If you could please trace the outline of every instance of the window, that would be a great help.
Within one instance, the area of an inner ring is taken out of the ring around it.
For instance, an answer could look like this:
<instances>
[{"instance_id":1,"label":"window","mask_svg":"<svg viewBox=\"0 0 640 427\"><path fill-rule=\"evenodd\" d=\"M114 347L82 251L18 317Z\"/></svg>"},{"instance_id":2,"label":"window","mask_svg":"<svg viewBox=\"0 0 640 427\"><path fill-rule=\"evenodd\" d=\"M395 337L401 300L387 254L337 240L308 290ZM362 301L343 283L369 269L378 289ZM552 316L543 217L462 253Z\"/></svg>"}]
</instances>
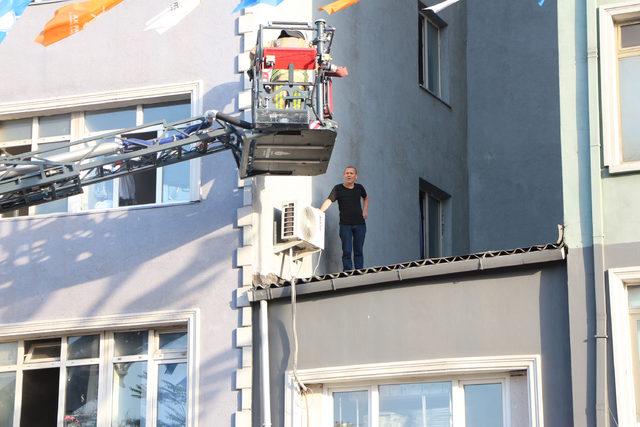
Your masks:
<instances>
[{"instance_id":1,"label":"window","mask_svg":"<svg viewBox=\"0 0 640 427\"><path fill-rule=\"evenodd\" d=\"M419 188L420 234L419 232L420 244L420 257L424 259L429 258L439 257L444 255L443 243L444 239L444 207L450 196L443 191L421 179L420 178Z\"/></svg>"},{"instance_id":2,"label":"window","mask_svg":"<svg viewBox=\"0 0 640 427\"><path fill-rule=\"evenodd\" d=\"M638 118L640 111L640 81L637 77L640 73L640 22L618 25L618 80L619 84L618 91L620 98L619 103L622 161L627 162L640 161L640 122Z\"/></svg>"},{"instance_id":3,"label":"window","mask_svg":"<svg viewBox=\"0 0 640 427\"><path fill-rule=\"evenodd\" d=\"M640 284L640 267L624 269L613 269L608 272L609 283L611 326L611 333L613 345L613 355L616 397L619 425L640 426Z\"/></svg>"},{"instance_id":4,"label":"window","mask_svg":"<svg viewBox=\"0 0 640 427\"><path fill-rule=\"evenodd\" d=\"M185 327L92 333L32 340L28 339L0 343L0 426L18 426L61 425L66 427L125 426L153 426L162 427L187 425L188 372L187 367L187 333Z\"/></svg>"},{"instance_id":5,"label":"window","mask_svg":"<svg viewBox=\"0 0 640 427\"><path fill-rule=\"evenodd\" d=\"M320 421L317 425L329 427L342 426L361 427L406 426L451 427L502 427L539 426L541 402L538 366L539 356L522 357L452 359L428 361L404 362L302 370L297 372L297 377L309 387L310 393L303 397L298 394L292 372L288 374L285 400L292 399L291 411L284 410L292 415L284 425L291 427L303 426L307 417Z\"/></svg>"},{"instance_id":6,"label":"window","mask_svg":"<svg viewBox=\"0 0 640 427\"><path fill-rule=\"evenodd\" d=\"M330 398L333 402L331 418L333 426L343 426L366 427L374 425L383 426L420 426L445 427L461 425L453 421L464 419L466 427L502 427L507 425L505 406L506 383L510 378L506 376L491 379L477 380L458 380L406 383L386 383L371 385L367 387L357 387L353 390L329 389ZM516 410L520 410L519 417L528 418L528 413L519 405L513 405ZM526 390L526 382L518 381L511 385ZM458 395L459 399L454 399L454 395Z\"/></svg>"},{"instance_id":7,"label":"window","mask_svg":"<svg viewBox=\"0 0 640 427\"><path fill-rule=\"evenodd\" d=\"M640 83L637 78L640 68L640 3L631 5L600 7L601 90L604 160L611 173L640 170L640 122L636 119L640 111Z\"/></svg>"},{"instance_id":8,"label":"window","mask_svg":"<svg viewBox=\"0 0 640 427\"><path fill-rule=\"evenodd\" d=\"M58 155L68 151L69 146L61 147L67 142L118 130L164 120L168 123L192 117L190 101L173 101L161 103L132 105L127 107L87 111L4 121L0 121L0 154L15 155L34 150L48 149L47 155ZM124 206L184 202L197 199L197 191L194 176L196 170L190 162L183 162L158 169L125 176L85 187L84 194L2 214L1 217L8 217L61 212L74 212L96 209L105 209ZM143 128L143 132L127 135L142 139L151 139L159 136L162 126ZM81 146L71 146L72 150Z\"/></svg>"},{"instance_id":9,"label":"window","mask_svg":"<svg viewBox=\"0 0 640 427\"><path fill-rule=\"evenodd\" d=\"M419 15L418 20L419 42L418 60L419 76L419 84L438 98L443 98L442 72L442 42L444 30L447 24L434 13L427 14L422 11L426 6L418 1Z\"/></svg>"}]
</instances>

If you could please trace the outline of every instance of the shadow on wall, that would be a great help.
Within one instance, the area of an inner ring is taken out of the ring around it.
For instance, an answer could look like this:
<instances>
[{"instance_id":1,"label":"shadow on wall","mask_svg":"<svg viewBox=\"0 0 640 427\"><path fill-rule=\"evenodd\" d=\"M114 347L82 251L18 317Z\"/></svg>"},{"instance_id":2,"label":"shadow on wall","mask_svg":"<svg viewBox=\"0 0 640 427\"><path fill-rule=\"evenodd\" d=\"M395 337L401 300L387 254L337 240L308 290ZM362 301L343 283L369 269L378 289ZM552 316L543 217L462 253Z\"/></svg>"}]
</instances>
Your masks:
<instances>
[{"instance_id":1,"label":"shadow on wall","mask_svg":"<svg viewBox=\"0 0 640 427\"><path fill-rule=\"evenodd\" d=\"M234 168L221 167L220 162L227 164L234 161L225 154L223 159L203 160L203 176L205 167L218 171L219 180L209 179L202 186L207 198L198 203L143 209L134 209L97 213L0 221L0 323L11 323L52 318L79 317L199 306L202 294L216 285L234 288L239 280L234 258L240 235L234 226L236 210L242 203L242 194L237 188L237 176ZM223 297L231 302L232 294L226 290Z\"/></svg>"},{"instance_id":2,"label":"shadow on wall","mask_svg":"<svg viewBox=\"0 0 640 427\"><path fill-rule=\"evenodd\" d=\"M571 353L570 344L567 285L567 279L566 268L562 272L562 279L558 281L558 274L557 270L542 269L540 276L539 316L540 320L540 339L542 363L542 376L541 381L543 389L545 424L561 426L573 424L572 398ZM585 375L586 379L592 375Z\"/></svg>"}]
</instances>

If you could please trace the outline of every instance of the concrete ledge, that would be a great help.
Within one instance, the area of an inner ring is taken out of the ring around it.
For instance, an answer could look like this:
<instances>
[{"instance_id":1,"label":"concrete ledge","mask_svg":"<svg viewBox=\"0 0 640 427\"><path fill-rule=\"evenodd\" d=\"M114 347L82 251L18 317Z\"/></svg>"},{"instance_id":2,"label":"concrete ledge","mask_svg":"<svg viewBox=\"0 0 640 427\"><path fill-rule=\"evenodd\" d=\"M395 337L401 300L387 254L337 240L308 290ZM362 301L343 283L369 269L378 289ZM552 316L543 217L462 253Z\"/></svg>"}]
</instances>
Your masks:
<instances>
[{"instance_id":1,"label":"concrete ledge","mask_svg":"<svg viewBox=\"0 0 640 427\"><path fill-rule=\"evenodd\" d=\"M343 277L339 277L313 282L299 284L295 287L297 295L304 295L395 282L402 282L408 280L464 273L484 271L564 260L566 256L564 246L535 252L514 253L483 258L462 259L442 263L391 269L380 271L370 272ZM248 299L252 302L290 297L291 293L290 286L264 288L262 289L252 289L248 295Z\"/></svg>"},{"instance_id":2,"label":"concrete ledge","mask_svg":"<svg viewBox=\"0 0 640 427\"><path fill-rule=\"evenodd\" d=\"M241 327L236 329L236 347L246 347L252 345L252 329L251 325L246 327Z\"/></svg>"},{"instance_id":3,"label":"concrete ledge","mask_svg":"<svg viewBox=\"0 0 640 427\"><path fill-rule=\"evenodd\" d=\"M244 389L251 388L252 384L252 368L244 368L236 370L236 389Z\"/></svg>"}]
</instances>

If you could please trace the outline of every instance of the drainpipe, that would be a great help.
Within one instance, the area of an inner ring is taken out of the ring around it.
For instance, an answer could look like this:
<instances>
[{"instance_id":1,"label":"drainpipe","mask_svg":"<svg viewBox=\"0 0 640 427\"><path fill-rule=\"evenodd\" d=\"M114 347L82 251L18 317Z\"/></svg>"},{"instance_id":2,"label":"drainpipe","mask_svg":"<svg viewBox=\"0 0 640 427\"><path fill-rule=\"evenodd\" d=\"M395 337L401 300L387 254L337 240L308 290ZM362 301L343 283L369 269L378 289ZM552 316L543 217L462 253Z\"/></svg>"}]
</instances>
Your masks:
<instances>
[{"instance_id":1,"label":"drainpipe","mask_svg":"<svg viewBox=\"0 0 640 427\"><path fill-rule=\"evenodd\" d=\"M604 247L603 212L601 172L601 150L600 127L598 52L597 27L597 0L586 0L587 55L589 123L591 208L594 293L595 301L596 329L595 333L596 347L595 374L596 427L609 427L609 412L607 382L607 352L608 340L604 266L605 262Z\"/></svg>"},{"instance_id":2,"label":"drainpipe","mask_svg":"<svg viewBox=\"0 0 640 427\"><path fill-rule=\"evenodd\" d=\"M261 382L261 391L262 427L271 427L270 393L269 357L268 324L267 300L260 300L260 321L259 325L260 331L260 360Z\"/></svg>"}]
</instances>

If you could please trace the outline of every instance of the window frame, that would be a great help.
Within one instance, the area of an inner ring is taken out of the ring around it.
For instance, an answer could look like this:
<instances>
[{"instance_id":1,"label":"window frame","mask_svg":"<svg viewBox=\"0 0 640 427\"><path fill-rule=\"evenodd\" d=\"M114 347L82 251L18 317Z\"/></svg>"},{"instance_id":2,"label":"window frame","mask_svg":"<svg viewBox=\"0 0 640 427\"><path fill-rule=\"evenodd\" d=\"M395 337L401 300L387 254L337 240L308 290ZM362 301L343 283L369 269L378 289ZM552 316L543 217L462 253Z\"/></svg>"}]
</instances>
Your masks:
<instances>
[{"instance_id":1,"label":"window frame","mask_svg":"<svg viewBox=\"0 0 640 427\"><path fill-rule=\"evenodd\" d=\"M170 363L187 363L187 427L197 427L197 387L199 370L196 364L198 323L198 309L129 315L96 317L49 322L31 322L4 326L0 326L0 342L18 341L17 365L0 366L0 372L16 372L16 382L14 412L14 425L19 425L22 391L23 372L27 370L54 368L60 368L58 400L58 426L63 426L65 398L66 368L73 366L99 365L99 379L97 419L99 427L107 427L111 425L113 378L113 364L123 359L147 362L148 372L147 388L155 393L147 393L146 415L149 427L155 427L157 419L157 398L157 372L159 365ZM149 335L147 354L141 355L115 357L113 353L114 347L113 335L117 332L137 331L146 330ZM61 337L61 353L60 360L24 363L24 342L36 339ZM100 354L98 359L94 358L67 360L67 337L83 335L100 335ZM168 351L172 354L165 358L153 352L155 344L159 344L159 334L168 331L186 331L188 339L186 352Z\"/></svg>"},{"instance_id":2,"label":"window frame","mask_svg":"<svg viewBox=\"0 0 640 427\"><path fill-rule=\"evenodd\" d=\"M379 416L375 416L379 411L380 406L379 387L386 385L402 385L446 382L451 383L451 390L452 426L464 426L466 412L464 388L466 385L501 384L503 411L503 427L509 427L510 421L509 374L505 372L497 374L474 374L466 376L455 375L408 379L399 381L393 379L364 383L360 385L329 385L324 388L322 413L323 419L321 423L323 427L334 427L333 392L368 391L368 414L371 421L371 427L379 427Z\"/></svg>"},{"instance_id":3,"label":"window frame","mask_svg":"<svg viewBox=\"0 0 640 427\"><path fill-rule=\"evenodd\" d=\"M621 53L619 49L619 34L621 24L626 24L634 22L640 22L640 3L630 3L603 6L599 7L599 42L601 103L603 156L604 164L612 174L640 171L640 161L624 161L622 154L621 123L618 64Z\"/></svg>"},{"instance_id":4,"label":"window frame","mask_svg":"<svg viewBox=\"0 0 640 427\"><path fill-rule=\"evenodd\" d=\"M442 102L448 107L450 107L446 100L448 96L445 86L446 81L444 74L445 69L444 64L446 60L443 44L447 41L444 32L448 23L437 14L429 11L423 11L427 6L419 0L418 3L418 86ZM437 30L437 55L438 59L437 72L437 90L429 89L429 82L428 39L427 33L429 24Z\"/></svg>"},{"instance_id":5,"label":"window frame","mask_svg":"<svg viewBox=\"0 0 640 427\"><path fill-rule=\"evenodd\" d=\"M420 257L423 259L443 257L447 251L445 243L450 239L446 238L448 222L446 218L446 214L448 210L448 202L451 197L448 193L429 183L423 179L419 178L420 225L419 226L421 230L422 246L420 249ZM439 227L440 235L438 239L438 254L429 254L429 219L428 208L429 198L435 199L438 203L438 209Z\"/></svg>"},{"instance_id":6,"label":"window frame","mask_svg":"<svg viewBox=\"0 0 640 427\"><path fill-rule=\"evenodd\" d=\"M284 422L285 427L300 427L306 425L305 400L297 386L296 378L314 389L316 385L322 385L322 401L313 407L313 401L309 400L311 409L320 410L323 418L320 425L329 427L333 420L328 416L333 414L333 401L330 393L334 391L354 391L367 389L371 400L371 387L376 387L381 384L415 383L447 381L457 381L462 384L496 383L498 379L503 379L508 384L511 371L526 371L529 413L529 427L543 427L542 387L541 380L540 355L486 357L438 359L343 366L298 370L295 377L293 371L285 371ZM460 405L464 414L464 390L455 391L452 383L452 405ZM510 416L505 393L509 392L507 384L503 389L503 417L506 427L510 426ZM454 426L464 426L464 419L459 419L459 411L454 410L453 417ZM370 414L376 413L377 407L372 399L369 406ZM373 423L371 427L377 427L377 423Z\"/></svg>"},{"instance_id":7,"label":"window frame","mask_svg":"<svg viewBox=\"0 0 640 427\"><path fill-rule=\"evenodd\" d=\"M191 103L191 117L202 114L202 81L155 86L47 99L23 101L15 103L0 103L0 120L10 120L24 118L32 118L32 135L31 139L0 142L0 147L10 147L30 145L32 150L36 150L40 144L64 140L59 137L38 138L38 117L70 113L71 122L69 140L74 141L90 135L85 129L84 116L85 112L136 106L136 123L142 124L142 106L185 100ZM87 209L87 193L68 198L67 211L63 212L36 214L36 206L29 207L28 215L0 218L0 220L34 217L61 216L94 213L117 210L124 210L167 206L192 203L201 200L201 159L190 159L190 195L188 201L172 202L162 202L163 170L156 169L156 202L154 203L93 209ZM116 201L119 179L114 180L114 192L113 196Z\"/></svg>"},{"instance_id":8,"label":"window frame","mask_svg":"<svg viewBox=\"0 0 640 427\"><path fill-rule=\"evenodd\" d=\"M613 358L615 385L615 390L619 425L640 426L640 422L636 418L636 394L640 393L640 390L635 390L633 361L632 357L630 317L628 294L628 287L640 286L640 266L635 267L612 269L607 271L609 291L611 326L611 335L613 351Z\"/></svg>"}]
</instances>

